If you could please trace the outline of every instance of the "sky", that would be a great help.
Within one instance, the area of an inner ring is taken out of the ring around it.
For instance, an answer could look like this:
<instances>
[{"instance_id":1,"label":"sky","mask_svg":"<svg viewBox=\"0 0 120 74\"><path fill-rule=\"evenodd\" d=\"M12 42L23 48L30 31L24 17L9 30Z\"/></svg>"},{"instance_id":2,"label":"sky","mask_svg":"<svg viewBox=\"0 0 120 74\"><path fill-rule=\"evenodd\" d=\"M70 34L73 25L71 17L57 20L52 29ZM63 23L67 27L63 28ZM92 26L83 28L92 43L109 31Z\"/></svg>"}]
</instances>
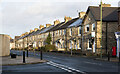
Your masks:
<instances>
[{"instance_id":1,"label":"sky","mask_svg":"<svg viewBox=\"0 0 120 74\"><path fill-rule=\"evenodd\" d=\"M34 30L34 28L39 28L40 25L51 24L56 20L60 20L61 23L62 21L63 23L65 15L73 18L78 17L78 12L84 11L85 13L89 5L90 6L98 6L100 4L100 0L0 0L0 34L7 34L14 38L14 36L18 36L22 34L22 33L29 32L31 29ZM119 0L103 0L103 3L107 3L111 4L112 7L118 7L118 4Z\"/></svg>"}]
</instances>

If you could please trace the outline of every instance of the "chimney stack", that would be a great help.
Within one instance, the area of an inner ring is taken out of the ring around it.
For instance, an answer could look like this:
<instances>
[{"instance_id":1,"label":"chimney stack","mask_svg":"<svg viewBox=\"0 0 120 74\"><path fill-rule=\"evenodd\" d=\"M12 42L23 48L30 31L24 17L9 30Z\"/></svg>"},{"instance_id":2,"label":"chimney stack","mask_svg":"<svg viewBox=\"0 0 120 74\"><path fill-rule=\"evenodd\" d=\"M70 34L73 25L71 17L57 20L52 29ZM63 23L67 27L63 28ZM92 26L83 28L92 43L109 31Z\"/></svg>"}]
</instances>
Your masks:
<instances>
[{"instance_id":1,"label":"chimney stack","mask_svg":"<svg viewBox=\"0 0 120 74\"><path fill-rule=\"evenodd\" d=\"M102 4L102 7L111 7L111 4L104 4L106 3ZM101 5L100 3L99 8Z\"/></svg>"},{"instance_id":2,"label":"chimney stack","mask_svg":"<svg viewBox=\"0 0 120 74\"><path fill-rule=\"evenodd\" d=\"M38 29L39 28L35 28L34 31L37 31Z\"/></svg>"},{"instance_id":3,"label":"chimney stack","mask_svg":"<svg viewBox=\"0 0 120 74\"><path fill-rule=\"evenodd\" d=\"M25 35L30 34L27 32L25 32Z\"/></svg>"},{"instance_id":4,"label":"chimney stack","mask_svg":"<svg viewBox=\"0 0 120 74\"><path fill-rule=\"evenodd\" d=\"M72 19L73 18L65 16L64 21L65 19L65 23L66 22Z\"/></svg>"},{"instance_id":5,"label":"chimney stack","mask_svg":"<svg viewBox=\"0 0 120 74\"><path fill-rule=\"evenodd\" d=\"M59 19L58 21L57 19L55 22L54 20L54 25L56 25L60 23Z\"/></svg>"},{"instance_id":6,"label":"chimney stack","mask_svg":"<svg viewBox=\"0 0 120 74\"><path fill-rule=\"evenodd\" d=\"M50 27L52 25L50 24L46 24L46 27Z\"/></svg>"},{"instance_id":7,"label":"chimney stack","mask_svg":"<svg viewBox=\"0 0 120 74\"><path fill-rule=\"evenodd\" d=\"M43 27L44 29L44 25L40 25L39 27L40 31Z\"/></svg>"},{"instance_id":8,"label":"chimney stack","mask_svg":"<svg viewBox=\"0 0 120 74\"><path fill-rule=\"evenodd\" d=\"M22 36L21 37L25 35L24 33L20 35Z\"/></svg>"},{"instance_id":9,"label":"chimney stack","mask_svg":"<svg viewBox=\"0 0 120 74\"><path fill-rule=\"evenodd\" d=\"M84 18L85 14L85 12L79 12L79 18Z\"/></svg>"},{"instance_id":10,"label":"chimney stack","mask_svg":"<svg viewBox=\"0 0 120 74\"><path fill-rule=\"evenodd\" d=\"M30 33L34 32L32 31L34 30L30 30Z\"/></svg>"}]
</instances>

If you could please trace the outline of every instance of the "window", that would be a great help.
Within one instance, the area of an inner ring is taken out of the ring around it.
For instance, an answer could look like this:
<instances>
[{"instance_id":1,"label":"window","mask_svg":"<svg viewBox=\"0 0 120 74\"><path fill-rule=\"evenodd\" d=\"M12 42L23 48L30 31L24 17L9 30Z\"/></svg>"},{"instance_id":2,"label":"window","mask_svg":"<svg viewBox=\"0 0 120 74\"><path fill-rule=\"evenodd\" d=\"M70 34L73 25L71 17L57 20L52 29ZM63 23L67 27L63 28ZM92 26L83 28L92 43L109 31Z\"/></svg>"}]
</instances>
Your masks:
<instances>
[{"instance_id":1,"label":"window","mask_svg":"<svg viewBox=\"0 0 120 74\"><path fill-rule=\"evenodd\" d=\"M58 45L56 41L56 43L56 48Z\"/></svg>"},{"instance_id":2,"label":"window","mask_svg":"<svg viewBox=\"0 0 120 74\"><path fill-rule=\"evenodd\" d=\"M58 29L57 33L58 31L58 36L60 32Z\"/></svg>"},{"instance_id":3,"label":"window","mask_svg":"<svg viewBox=\"0 0 120 74\"><path fill-rule=\"evenodd\" d=\"M64 36L66 34L66 30L64 30Z\"/></svg>"},{"instance_id":4,"label":"window","mask_svg":"<svg viewBox=\"0 0 120 74\"><path fill-rule=\"evenodd\" d=\"M95 23L93 23L92 26L92 31L95 31Z\"/></svg>"},{"instance_id":5,"label":"window","mask_svg":"<svg viewBox=\"0 0 120 74\"><path fill-rule=\"evenodd\" d=\"M88 39L88 49L92 49L92 45L90 41L90 39Z\"/></svg>"},{"instance_id":6,"label":"window","mask_svg":"<svg viewBox=\"0 0 120 74\"><path fill-rule=\"evenodd\" d=\"M72 27L70 30L70 36L72 36Z\"/></svg>"},{"instance_id":7,"label":"window","mask_svg":"<svg viewBox=\"0 0 120 74\"><path fill-rule=\"evenodd\" d=\"M60 35L62 35L62 30L60 30Z\"/></svg>"},{"instance_id":8,"label":"window","mask_svg":"<svg viewBox=\"0 0 120 74\"><path fill-rule=\"evenodd\" d=\"M64 48L64 43L63 41L62 48Z\"/></svg>"},{"instance_id":9,"label":"window","mask_svg":"<svg viewBox=\"0 0 120 74\"><path fill-rule=\"evenodd\" d=\"M78 29L78 34L80 37L81 33L81 25Z\"/></svg>"},{"instance_id":10,"label":"window","mask_svg":"<svg viewBox=\"0 0 120 74\"><path fill-rule=\"evenodd\" d=\"M57 36L57 31L55 31L55 35Z\"/></svg>"},{"instance_id":11,"label":"window","mask_svg":"<svg viewBox=\"0 0 120 74\"><path fill-rule=\"evenodd\" d=\"M81 49L81 40L79 38L79 47L77 48Z\"/></svg>"},{"instance_id":12,"label":"window","mask_svg":"<svg viewBox=\"0 0 120 74\"><path fill-rule=\"evenodd\" d=\"M85 28L85 32L89 32L89 25L86 25Z\"/></svg>"}]
</instances>

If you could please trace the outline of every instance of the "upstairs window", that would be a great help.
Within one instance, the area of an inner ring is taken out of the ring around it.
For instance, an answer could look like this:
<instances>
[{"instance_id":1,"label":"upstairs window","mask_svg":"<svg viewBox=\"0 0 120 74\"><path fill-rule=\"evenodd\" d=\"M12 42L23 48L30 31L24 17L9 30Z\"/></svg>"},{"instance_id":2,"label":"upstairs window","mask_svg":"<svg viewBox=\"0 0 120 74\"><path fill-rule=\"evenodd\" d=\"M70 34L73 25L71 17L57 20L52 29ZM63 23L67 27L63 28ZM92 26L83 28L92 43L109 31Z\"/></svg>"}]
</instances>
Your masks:
<instances>
[{"instance_id":1,"label":"upstairs window","mask_svg":"<svg viewBox=\"0 0 120 74\"><path fill-rule=\"evenodd\" d=\"M81 25L78 29L78 34L80 37L81 33Z\"/></svg>"},{"instance_id":2,"label":"upstairs window","mask_svg":"<svg viewBox=\"0 0 120 74\"><path fill-rule=\"evenodd\" d=\"M85 32L89 32L89 25L86 25L85 28Z\"/></svg>"},{"instance_id":3,"label":"upstairs window","mask_svg":"<svg viewBox=\"0 0 120 74\"><path fill-rule=\"evenodd\" d=\"M72 36L72 28L70 28L70 36Z\"/></svg>"},{"instance_id":4,"label":"upstairs window","mask_svg":"<svg viewBox=\"0 0 120 74\"><path fill-rule=\"evenodd\" d=\"M77 48L81 49L81 40L79 38L79 47Z\"/></svg>"},{"instance_id":5,"label":"upstairs window","mask_svg":"<svg viewBox=\"0 0 120 74\"><path fill-rule=\"evenodd\" d=\"M62 30L60 30L60 35L62 35Z\"/></svg>"},{"instance_id":6,"label":"upstairs window","mask_svg":"<svg viewBox=\"0 0 120 74\"><path fill-rule=\"evenodd\" d=\"M55 35L57 36L57 31L55 31Z\"/></svg>"},{"instance_id":7,"label":"upstairs window","mask_svg":"<svg viewBox=\"0 0 120 74\"><path fill-rule=\"evenodd\" d=\"M95 31L95 23L93 23L92 26L92 31Z\"/></svg>"},{"instance_id":8,"label":"upstairs window","mask_svg":"<svg viewBox=\"0 0 120 74\"><path fill-rule=\"evenodd\" d=\"M59 29L57 32L58 36L59 34Z\"/></svg>"},{"instance_id":9,"label":"upstairs window","mask_svg":"<svg viewBox=\"0 0 120 74\"><path fill-rule=\"evenodd\" d=\"M64 30L64 36L66 34L66 30Z\"/></svg>"}]
</instances>

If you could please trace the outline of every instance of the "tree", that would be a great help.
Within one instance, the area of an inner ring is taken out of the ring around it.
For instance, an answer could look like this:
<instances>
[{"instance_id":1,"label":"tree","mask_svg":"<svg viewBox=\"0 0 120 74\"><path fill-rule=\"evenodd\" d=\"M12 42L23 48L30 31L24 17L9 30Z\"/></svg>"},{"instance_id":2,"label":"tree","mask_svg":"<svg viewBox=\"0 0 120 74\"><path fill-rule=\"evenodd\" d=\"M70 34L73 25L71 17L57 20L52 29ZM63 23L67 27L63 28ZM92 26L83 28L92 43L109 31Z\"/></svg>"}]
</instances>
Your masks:
<instances>
[{"instance_id":1,"label":"tree","mask_svg":"<svg viewBox=\"0 0 120 74\"><path fill-rule=\"evenodd\" d=\"M47 38L45 42L48 44L50 44L52 40L51 38L51 34L49 33Z\"/></svg>"}]
</instances>

